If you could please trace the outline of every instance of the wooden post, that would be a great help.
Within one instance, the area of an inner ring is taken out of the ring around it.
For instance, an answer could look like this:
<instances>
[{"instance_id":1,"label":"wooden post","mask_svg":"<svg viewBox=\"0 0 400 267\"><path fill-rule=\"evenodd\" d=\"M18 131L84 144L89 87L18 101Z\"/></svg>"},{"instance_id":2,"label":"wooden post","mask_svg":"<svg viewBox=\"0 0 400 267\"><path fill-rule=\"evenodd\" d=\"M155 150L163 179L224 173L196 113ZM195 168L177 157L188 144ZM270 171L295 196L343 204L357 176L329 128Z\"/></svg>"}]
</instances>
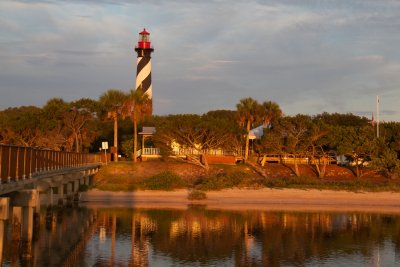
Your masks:
<instances>
[{"instance_id":1,"label":"wooden post","mask_svg":"<svg viewBox=\"0 0 400 267\"><path fill-rule=\"evenodd\" d=\"M25 180L26 178L26 169L27 153L27 147L23 147L23 165L22 180Z\"/></svg>"},{"instance_id":2,"label":"wooden post","mask_svg":"<svg viewBox=\"0 0 400 267\"><path fill-rule=\"evenodd\" d=\"M45 168L44 166L45 171L49 171L50 169L50 157L51 159L50 151L46 150L44 152L45 164Z\"/></svg>"},{"instance_id":3,"label":"wooden post","mask_svg":"<svg viewBox=\"0 0 400 267\"><path fill-rule=\"evenodd\" d=\"M2 257L3 253L3 248L4 238L5 240L4 235L4 221L0 219L0 265L2 265L3 259Z\"/></svg>"},{"instance_id":4,"label":"wooden post","mask_svg":"<svg viewBox=\"0 0 400 267\"><path fill-rule=\"evenodd\" d=\"M62 183L58 185L57 193L58 193L57 203L61 203L59 202L63 203L64 197L64 184Z\"/></svg>"},{"instance_id":5,"label":"wooden post","mask_svg":"<svg viewBox=\"0 0 400 267\"><path fill-rule=\"evenodd\" d=\"M31 148L30 155L30 174L31 178L36 174L37 170L37 149L33 148Z\"/></svg>"},{"instance_id":6,"label":"wooden post","mask_svg":"<svg viewBox=\"0 0 400 267\"><path fill-rule=\"evenodd\" d=\"M33 224L34 208L29 206L25 207L22 207L22 243L21 245L22 249L21 253L23 258L31 258L32 256L32 246L33 228L34 230Z\"/></svg>"},{"instance_id":7,"label":"wooden post","mask_svg":"<svg viewBox=\"0 0 400 267\"><path fill-rule=\"evenodd\" d=\"M0 145L0 185L2 182L2 159L3 147L4 146Z\"/></svg>"},{"instance_id":8,"label":"wooden post","mask_svg":"<svg viewBox=\"0 0 400 267\"><path fill-rule=\"evenodd\" d=\"M115 256L115 250L116 232L116 216L115 212L112 216L112 229L111 252L110 266L114 266Z\"/></svg>"},{"instance_id":9,"label":"wooden post","mask_svg":"<svg viewBox=\"0 0 400 267\"><path fill-rule=\"evenodd\" d=\"M13 207L12 210L12 220L11 225L12 223L11 234L11 240L14 241L19 241L21 238L21 226L22 208L20 207Z\"/></svg>"},{"instance_id":10,"label":"wooden post","mask_svg":"<svg viewBox=\"0 0 400 267\"><path fill-rule=\"evenodd\" d=\"M54 203L54 199L53 188L50 186L47 193L47 206L53 207Z\"/></svg>"},{"instance_id":11,"label":"wooden post","mask_svg":"<svg viewBox=\"0 0 400 267\"><path fill-rule=\"evenodd\" d=\"M19 163L20 165L19 159L19 155L20 151L19 147L15 147L16 151L15 164L15 181L18 181L19 179Z\"/></svg>"},{"instance_id":12,"label":"wooden post","mask_svg":"<svg viewBox=\"0 0 400 267\"><path fill-rule=\"evenodd\" d=\"M7 179L9 183L11 180L11 148L9 145L8 150L8 162L7 160L8 166L8 172Z\"/></svg>"},{"instance_id":13,"label":"wooden post","mask_svg":"<svg viewBox=\"0 0 400 267\"><path fill-rule=\"evenodd\" d=\"M8 220L9 218L10 202L10 198L6 197L0 197L0 220Z\"/></svg>"}]
</instances>

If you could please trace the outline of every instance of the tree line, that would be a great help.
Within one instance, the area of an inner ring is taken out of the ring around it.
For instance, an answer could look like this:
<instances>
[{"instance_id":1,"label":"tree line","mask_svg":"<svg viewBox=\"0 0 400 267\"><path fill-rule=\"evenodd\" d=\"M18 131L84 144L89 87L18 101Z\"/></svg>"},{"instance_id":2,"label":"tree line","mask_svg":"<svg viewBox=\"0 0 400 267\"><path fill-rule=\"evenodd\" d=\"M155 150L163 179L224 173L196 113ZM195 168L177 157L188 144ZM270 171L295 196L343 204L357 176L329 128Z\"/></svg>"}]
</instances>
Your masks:
<instances>
[{"instance_id":1,"label":"tree line","mask_svg":"<svg viewBox=\"0 0 400 267\"><path fill-rule=\"evenodd\" d=\"M137 138L140 125L155 126L157 131L153 139L153 145L159 147L163 152L168 154L174 144L178 143L180 147L197 151L200 157L192 159L207 169L207 162L201 159L210 149L222 149L228 151L243 151L244 161L248 160L250 150L260 157L264 154L292 155L309 159L319 176L324 178L326 165L326 157L333 153L346 156L354 165L355 176L359 177L365 174L364 166L368 163L368 170L380 170L392 178L400 173L400 122L385 122L380 124L380 137L376 138L376 129L368 118L352 114L324 113L312 116L301 114L293 116L285 116L278 104L272 101L259 102L252 98L244 98L239 101L235 110L213 110L201 115L195 114L185 114L158 116L150 116L150 106L148 97L140 91L125 92L117 89L109 89L96 100L85 98L70 102L57 98L50 99L43 107L26 106L10 108L0 111L0 143L27 146L32 146L57 150L97 152L103 141L107 141L115 147L114 160L119 152L136 159L140 140ZM252 140L252 149L250 149L250 129L261 125L265 128L262 139ZM294 160L291 167L297 176L301 175L298 166L298 161Z\"/></svg>"},{"instance_id":2,"label":"tree line","mask_svg":"<svg viewBox=\"0 0 400 267\"><path fill-rule=\"evenodd\" d=\"M123 139L130 139L137 130L137 124L139 120L149 114L150 105L148 96L139 90L127 92L116 89L109 89L96 100L84 98L75 101L67 102L60 98L52 98L42 107L28 106L14 107L0 111L0 143L21 146L28 146L61 151L88 152L98 152L102 141L108 141L115 146L114 158L118 159L117 155L119 142L118 137L118 128L122 128ZM123 126L118 126L118 122L123 117Z\"/></svg>"}]
</instances>

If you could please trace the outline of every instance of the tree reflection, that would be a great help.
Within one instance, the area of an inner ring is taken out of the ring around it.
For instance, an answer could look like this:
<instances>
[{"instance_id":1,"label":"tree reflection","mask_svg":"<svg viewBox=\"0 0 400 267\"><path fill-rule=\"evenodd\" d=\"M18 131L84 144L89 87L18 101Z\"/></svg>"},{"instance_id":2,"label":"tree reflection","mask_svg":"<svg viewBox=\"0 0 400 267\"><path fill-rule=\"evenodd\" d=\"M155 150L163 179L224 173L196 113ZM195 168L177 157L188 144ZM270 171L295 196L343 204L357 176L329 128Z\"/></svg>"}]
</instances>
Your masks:
<instances>
[{"instance_id":1,"label":"tree reflection","mask_svg":"<svg viewBox=\"0 0 400 267\"><path fill-rule=\"evenodd\" d=\"M338 254L343 255L361 255L367 259L373 258L374 248L385 245L383 241L387 240L394 243L398 249L398 240L400 232L400 222L399 217L381 215L359 214L306 213L248 212L244 213L224 212L219 212L195 209L190 209L185 212L164 211L167 213L174 213L175 217L166 214L162 220L153 218L157 225L162 225L150 241L155 249L171 257L180 262L207 262L214 259L234 258L236 266L279 266L283 263L302 266L310 259L323 260L330 256Z\"/></svg>"},{"instance_id":2,"label":"tree reflection","mask_svg":"<svg viewBox=\"0 0 400 267\"><path fill-rule=\"evenodd\" d=\"M377 251L389 244L391 248L391 255L400 255L400 216L394 215L360 213L290 212L251 211L246 212L209 210L203 207L193 206L186 210L136 209L105 209L69 211L63 214L63 220L57 220L54 212L49 219L46 226L46 220L42 220L44 229L35 244L36 250L34 260L38 266L53 264L63 266L152 266L155 257L160 256L167 261L166 265L186 265L271 266L289 265L294 266L307 266L314 262L323 262L340 257L361 258L367 266L377 261ZM11 241L4 239L4 259L9 262L17 262L11 253Z\"/></svg>"},{"instance_id":3,"label":"tree reflection","mask_svg":"<svg viewBox=\"0 0 400 267\"><path fill-rule=\"evenodd\" d=\"M285 264L300 266L305 265L308 261L317 259L323 261L335 255L360 255L368 261L372 258L377 247L383 246L385 241L392 242L399 251L400 229L400 218L396 216L377 214L343 213L268 212L257 211L243 212L214 211L199 207L191 207L186 210L134 210L131 221L134 229L132 233L133 246L132 251L133 258L132 262L141 263L133 266L145 266L143 258L147 258L150 245L155 254L165 255L175 262L190 264L230 261L237 266L278 266Z\"/></svg>"},{"instance_id":4,"label":"tree reflection","mask_svg":"<svg viewBox=\"0 0 400 267\"><path fill-rule=\"evenodd\" d=\"M242 238L240 230L242 222L237 223L239 217L226 214L214 214L214 212L208 212L204 210L190 209L185 212L180 212L179 218L169 219L167 215L162 227L151 240L155 250L166 254L180 262L199 262L204 263L213 259L222 259L231 257L233 251Z\"/></svg>"}]
</instances>

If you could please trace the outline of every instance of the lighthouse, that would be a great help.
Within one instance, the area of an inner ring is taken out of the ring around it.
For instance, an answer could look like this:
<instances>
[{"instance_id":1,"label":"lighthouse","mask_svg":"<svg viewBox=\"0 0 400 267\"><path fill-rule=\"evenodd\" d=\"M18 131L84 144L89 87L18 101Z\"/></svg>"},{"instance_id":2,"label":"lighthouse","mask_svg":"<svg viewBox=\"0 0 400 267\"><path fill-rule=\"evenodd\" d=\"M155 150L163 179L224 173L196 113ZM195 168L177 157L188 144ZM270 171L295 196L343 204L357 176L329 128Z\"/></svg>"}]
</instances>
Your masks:
<instances>
[{"instance_id":1,"label":"lighthouse","mask_svg":"<svg viewBox=\"0 0 400 267\"><path fill-rule=\"evenodd\" d=\"M143 31L139 33L139 40L137 46L134 48L137 53L137 63L136 86L136 90L141 90L148 95L151 103L150 110L150 115L152 112L152 91L151 68L151 53L155 50L151 46L150 37L150 33L143 29Z\"/></svg>"}]
</instances>

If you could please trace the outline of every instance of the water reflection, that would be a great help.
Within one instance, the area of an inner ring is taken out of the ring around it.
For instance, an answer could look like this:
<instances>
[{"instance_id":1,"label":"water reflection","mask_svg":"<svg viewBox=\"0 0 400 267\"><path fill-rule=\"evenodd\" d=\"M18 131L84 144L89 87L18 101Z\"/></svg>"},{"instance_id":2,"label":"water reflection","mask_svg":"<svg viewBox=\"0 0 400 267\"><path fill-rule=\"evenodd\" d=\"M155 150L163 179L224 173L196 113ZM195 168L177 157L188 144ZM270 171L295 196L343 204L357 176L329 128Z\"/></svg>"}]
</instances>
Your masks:
<instances>
[{"instance_id":1,"label":"water reflection","mask_svg":"<svg viewBox=\"0 0 400 267\"><path fill-rule=\"evenodd\" d=\"M306 212L228 211L208 210L204 207L194 206L184 210L138 209L120 208L79 208L49 212L41 211L39 233L33 243L33 257L29 259L22 259L18 250L20 244L11 240L12 228L8 221L2 221L0 235L3 247L3 266L400 266L400 216L383 214Z\"/></svg>"}]
</instances>

